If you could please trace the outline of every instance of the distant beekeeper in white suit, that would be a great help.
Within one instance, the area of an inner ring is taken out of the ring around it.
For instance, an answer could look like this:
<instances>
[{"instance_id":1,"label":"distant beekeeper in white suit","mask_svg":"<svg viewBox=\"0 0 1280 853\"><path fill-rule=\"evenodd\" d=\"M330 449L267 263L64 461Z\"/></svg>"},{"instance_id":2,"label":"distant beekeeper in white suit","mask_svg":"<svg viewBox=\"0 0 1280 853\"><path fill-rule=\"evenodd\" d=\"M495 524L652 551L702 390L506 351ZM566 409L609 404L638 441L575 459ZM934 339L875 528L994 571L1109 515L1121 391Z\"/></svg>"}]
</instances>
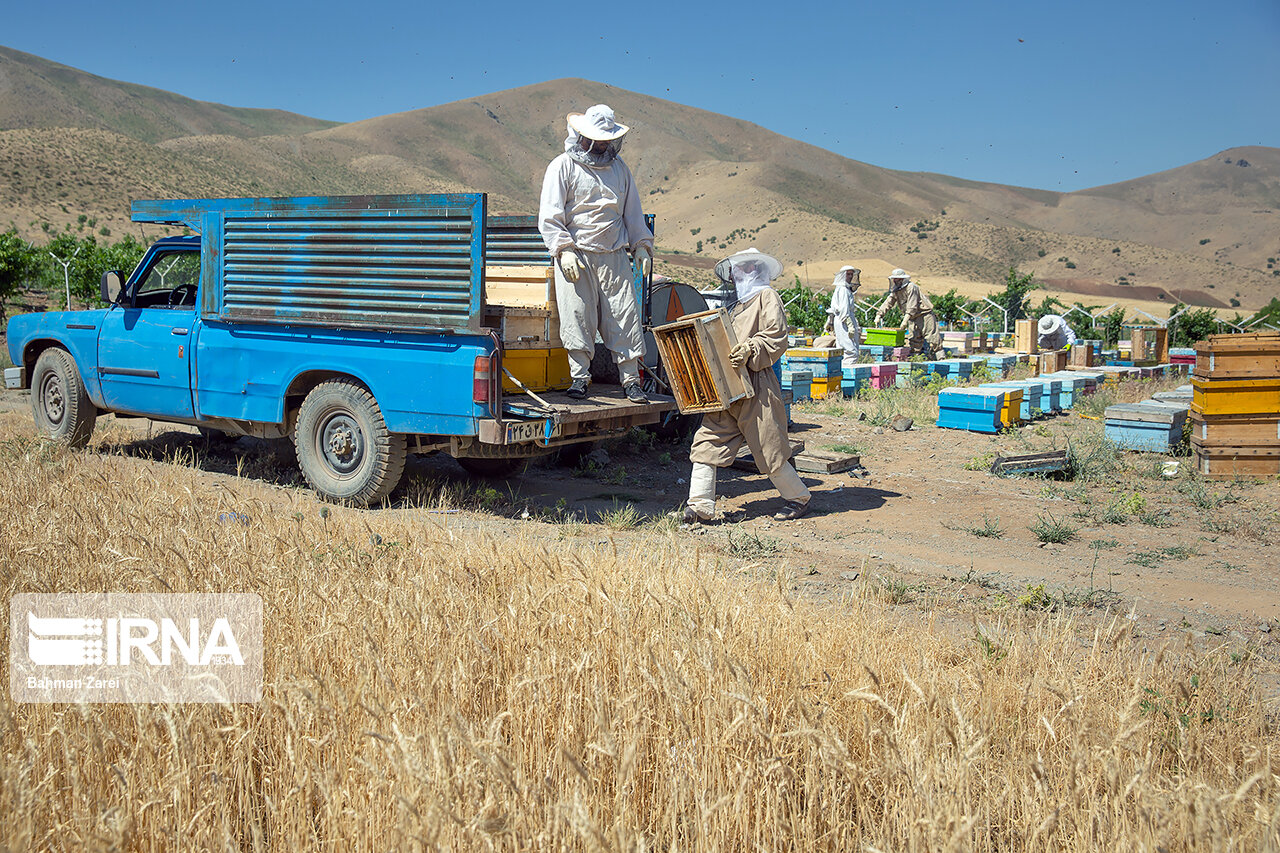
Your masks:
<instances>
[{"instance_id":1,"label":"distant beekeeper in white suit","mask_svg":"<svg viewBox=\"0 0 1280 853\"><path fill-rule=\"evenodd\" d=\"M861 329L856 316L856 293L860 286L860 270L851 266L844 266L837 272L833 282L833 291L828 311L827 330L834 331L837 345L844 350L842 368L847 369L857 364L860 353Z\"/></svg>"},{"instance_id":2,"label":"distant beekeeper in white suit","mask_svg":"<svg viewBox=\"0 0 1280 853\"><path fill-rule=\"evenodd\" d=\"M783 509L773 516L780 521L798 519L809 511L810 493L790 462L790 445L787 435L787 417L778 378L772 368L788 347L788 323L782 299L769 283L783 272L781 262L752 248L721 260L714 270L721 280L734 285L737 301L731 311L731 323L738 343L727 356L731 366L746 367L755 396L736 401L725 411L706 413L694 437L690 453L692 468L689 498L682 516L685 523L711 520L715 514L717 468L731 465L745 441L759 470L767 474L785 502Z\"/></svg>"},{"instance_id":3,"label":"distant beekeeper in white suit","mask_svg":"<svg viewBox=\"0 0 1280 853\"><path fill-rule=\"evenodd\" d=\"M614 357L627 398L634 402L647 402L640 383L639 365L644 354L644 341L628 253L630 249L643 276L649 274L652 262L653 235L644 221L639 194L628 166L617 156L628 127L616 122L612 108L602 104L567 116L568 131L563 153L555 158L546 169L540 198L539 229L554 263L561 338L569 355L571 380L568 396L580 398L586 397L597 332Z\"/></svg>"},{"instance_id":4,"label":"distant beekeeper in white suit","mask_svg":"<svg viewBox=\"0 0 1280 853\"><path fill-rule=\"evenodd\" d=\"M1073 331L1062 316L1054 314L1046 314L1038 320L1038 347L1042 350L1049 351L1066 349L1076 342L1076 337Z\"/></svg>"}]
</instances>

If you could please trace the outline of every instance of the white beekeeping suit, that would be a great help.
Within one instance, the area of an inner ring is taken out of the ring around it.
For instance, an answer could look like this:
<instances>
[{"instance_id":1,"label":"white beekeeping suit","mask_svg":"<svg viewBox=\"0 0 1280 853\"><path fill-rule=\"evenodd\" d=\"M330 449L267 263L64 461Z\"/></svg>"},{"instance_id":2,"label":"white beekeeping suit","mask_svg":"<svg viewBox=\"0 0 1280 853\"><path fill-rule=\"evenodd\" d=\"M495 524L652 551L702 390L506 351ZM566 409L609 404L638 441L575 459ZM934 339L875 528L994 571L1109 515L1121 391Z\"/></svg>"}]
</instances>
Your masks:
<instances>
[{"instance_id":1,"label":"white beekeeping suit","mask_svg":"<svg viewBox=\"0 0 1280 853\"><path fill-rule=\"evenodd\" d=\"M1064 318L1055 314L1046 314L1039 319L1038 326L1038 349L1049 351L1065 349L1075 344L1076 338L1074 332L1066 322Z\"/></svg>"},{"instance_id":2,"label":"white beekeeping suit","mask_svg":"<svg viewBox=\"0 0 1280 853\"><path fill-rule=\"evenodd\" d=\"M585 398L597 333L614 356L627 397L639 403L646 400L640 385L639 364L644 354L644 342L628 251L632 252L642 273L648 275L652 260L653 235L644 221L639 194L628 166L617 156L628 127L617 123L610 107L596 104L583 114L569 113L565 151L550 163L545 174L540 198L539 227L548 251L555 260L556 294L560 318L560 334L569 356L572 383L568 394Z\"/></svg>"},{"instance_id":3,"label":"white beekeeping suit","mask_svg":"<svg viewBox=\"0 0 1280 853\"><path fill-rule=\"evenodd\" d=\"M829 316L828 327L833 329L837 343L844 351L841 368L850 368L857 363L860 353L861 329L856 316L856 292L860 286L860 270L850 266L844 266L837 273L833 281L833 291L828 312Z\"/></svg>"}]
</instances>

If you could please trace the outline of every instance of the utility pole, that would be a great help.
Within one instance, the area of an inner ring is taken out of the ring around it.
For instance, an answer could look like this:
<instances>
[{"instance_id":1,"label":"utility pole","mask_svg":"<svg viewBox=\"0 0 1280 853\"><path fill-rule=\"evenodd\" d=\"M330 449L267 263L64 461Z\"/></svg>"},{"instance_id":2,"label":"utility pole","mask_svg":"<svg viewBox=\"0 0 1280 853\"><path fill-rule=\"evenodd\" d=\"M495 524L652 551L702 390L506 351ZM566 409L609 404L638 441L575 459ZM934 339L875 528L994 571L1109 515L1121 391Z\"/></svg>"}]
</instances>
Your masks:
<instances>
[{"instance_id":1,"label":"utility pole","mask_svg":"<svg viewBox=\"0 0 1280 853\"><path fill-rule=\"evenodd\" d=\"M66 289L66 306L67 310L71 310L71 296L69 286L69 267L80 250L83 246L77 246L76 251L68 258L64 260L51 252L49 252L50 256L64 267L64 282Z\"/></svg>"}]
</instances>

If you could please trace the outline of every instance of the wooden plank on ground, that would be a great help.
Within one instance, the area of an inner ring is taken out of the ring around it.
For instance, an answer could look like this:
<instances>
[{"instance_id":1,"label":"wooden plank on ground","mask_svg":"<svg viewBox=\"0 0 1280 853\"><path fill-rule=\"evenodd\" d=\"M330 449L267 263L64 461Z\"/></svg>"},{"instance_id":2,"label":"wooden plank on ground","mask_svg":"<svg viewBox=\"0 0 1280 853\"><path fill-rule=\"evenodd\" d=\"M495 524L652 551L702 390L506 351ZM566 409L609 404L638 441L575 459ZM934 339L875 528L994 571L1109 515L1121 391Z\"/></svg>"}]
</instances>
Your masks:
<instances>
[{"instance_id":1,"label":"wooden plank on ground","mask_svg":"<svg viewBox=\"0 0 1280 853\"><path fill-rule=\"evenodd\" d=\"M744 446L739 452L732 464L733 468L753 473L761 473L756 465L755 461L750 451ZM790 443L791 457L794 461L796 455L804 451L805 446L803 441L791 440Z\"/></svg>"},{"instance_id":2,"label":"wooden plank on ground","mask_svg":"<svg viewBox=\"0 0 1280 853\"><path fill-rule=\"evenodd\" d=\"M860 456L817 450L807 450L793 457L792 461L797 471L809 473L836 473L860 467Z\"/></svg>"},{"instance_id":3,"label":"wooden plank on ground","mask_svg":"<svg viewBox=\"0 0 1280 853\"><path fill-rule=\"evenodd\" d=\"M996 456L989 473L1003 475L1017 474L1048 473L1065 470L1068 463L1067 450L1040 453L1005 456Z\"/></svg>"}]
</instances>

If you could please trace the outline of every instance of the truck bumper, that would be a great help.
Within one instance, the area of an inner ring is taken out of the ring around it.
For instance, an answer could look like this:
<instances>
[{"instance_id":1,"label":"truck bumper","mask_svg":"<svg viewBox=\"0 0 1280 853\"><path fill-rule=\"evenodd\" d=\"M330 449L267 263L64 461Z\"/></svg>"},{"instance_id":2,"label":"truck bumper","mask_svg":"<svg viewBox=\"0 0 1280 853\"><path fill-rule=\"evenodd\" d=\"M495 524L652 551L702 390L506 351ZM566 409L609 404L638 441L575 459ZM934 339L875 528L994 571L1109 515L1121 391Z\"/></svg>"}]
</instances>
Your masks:
<instances>
[{"instance_id":1,"label":"truck bumper","mask_svg":"<svg viewBox=\"0 0 1280 853\"><path fill-rule=\"evenodd\" d=\"M674 398L651 394L650 402L642 404L630 403L620 388L607 386L599 390L593 389L588 400L575 400L560 392L543 392L538 396L551 407L545 408L530 396L504 395L504 413L514 417L500 421L488 418L478 422L478 438L481 443L498 445L535 444L545 447L603 437L623 431L632 427L656 423L663 413L676 409Z\"/></svg>"},{"instance_id":2,"label":"truck bumper","mask_svg":"<svg viewBox=\"0 0 1280 853\"><path fill-rule=\"evenodd\" d=\"M13 367L4 369L5 389L16 390L22 389L27 387L25 371L25 367Z\"/></svg>"}]
</instances>

